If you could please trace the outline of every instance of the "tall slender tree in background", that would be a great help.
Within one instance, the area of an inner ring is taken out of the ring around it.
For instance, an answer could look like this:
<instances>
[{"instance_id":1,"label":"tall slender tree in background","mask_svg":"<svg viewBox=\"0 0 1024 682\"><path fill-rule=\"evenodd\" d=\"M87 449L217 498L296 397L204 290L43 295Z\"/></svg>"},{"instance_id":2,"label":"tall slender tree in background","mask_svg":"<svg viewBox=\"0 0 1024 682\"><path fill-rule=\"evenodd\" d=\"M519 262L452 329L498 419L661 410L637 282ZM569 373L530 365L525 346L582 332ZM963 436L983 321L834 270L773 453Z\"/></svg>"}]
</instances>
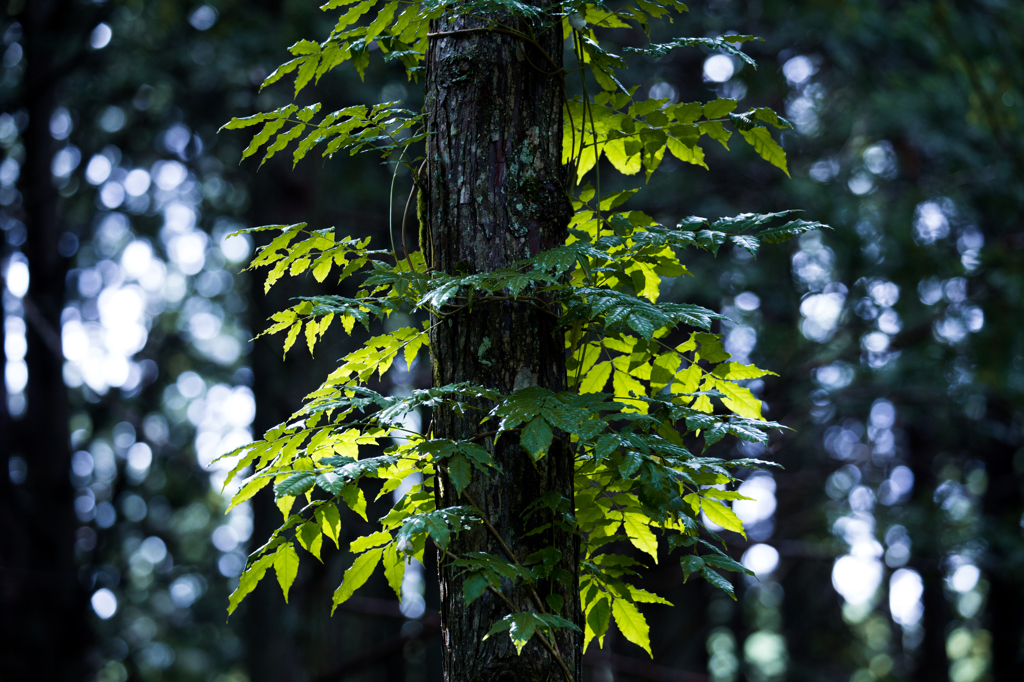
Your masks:
<instances>
[{"instance_id":1,"label":"tall slender tree in background","mask_svg":"<svg viewBox=\"0 0 1024 682\"><path fill-rule=\"evenodd\" d=\"M60 332L68 261L58 246L66 229L58 212L58 192L51 179L51 160L57 148L49 126L55 112L62 73L81 55L84 45L68 3L44 0L24 5L21 29L26 65L21 92L21 114L25 119L20 216L28 233L23 252L31 265L31 277L21 302L26 338L25 368L32 379L23 395L27 402L18 422L11 422L6 399L2 405L4 458L19 484L16 489L5 480L3 566L0 609L4 610L5 669L12 678L40 675L57 680L80 679L85 672L86 645L90 638L86 622L87 594L78 580L74 547L75 535L74 492L68 473L71 464L69 402L64 383ZM19 653L36 648L39 660L29 660Z\"/></svg>"}]
</instances>

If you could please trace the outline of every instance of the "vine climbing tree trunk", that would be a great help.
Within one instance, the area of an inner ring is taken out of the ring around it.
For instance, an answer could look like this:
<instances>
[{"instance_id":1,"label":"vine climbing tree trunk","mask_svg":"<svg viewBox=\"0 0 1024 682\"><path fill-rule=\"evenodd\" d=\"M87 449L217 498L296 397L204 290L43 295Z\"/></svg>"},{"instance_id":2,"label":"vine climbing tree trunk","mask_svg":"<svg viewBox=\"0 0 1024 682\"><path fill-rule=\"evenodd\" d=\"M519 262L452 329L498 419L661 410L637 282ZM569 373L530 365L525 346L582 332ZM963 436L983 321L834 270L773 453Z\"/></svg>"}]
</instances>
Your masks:
<instances>
[{"instance_id":1,"label":"vine climbing tree trunk","mask_svg":"<svg viewBox=\"0 0 1024 682\"><path fill-rule=\"evenodd\" d=\"M434 22L427 62L428 169L425 180L431 268L447 273L492 271L564 243L571 211L561 159L562 119L561 30L558 24L532 41L488 28L486 20L454 15ZM553 612L546 599L552 593L565 600L557 614L581 625L577 573L578 538L568 532L550 531L526 537L526 530L545 521L524 518L527 506L551 490L571 501L573 494L572 453L557 439L546 457L535 465L511 433L492 446L490 437L479 441L491 449L502 470L488 478L478 475L461 496L440 476L436 491L438 508L460 505L478 506L489 522L453 539L449 555L439 558L445 678L448 682L581 679L580 635L563 631L554 643L538 643L535 637L519 657L506 634L484 639L492 623L513 611ZM564 338L554 313L538 302L494 301L461 309L450 305L431 335L434 386L466 381L507 393L535 384L556 391L567 389ZM506 584L500 592L490 591L466 606L460 576L450 556L482 551L523 562L533 552L553 544L561 553L560 564L573 578L531 588ZM436 438L468 439L494 427L481 427L481 413L461 415L441 407L434 414Z\"/></svg>"}]
</instances>

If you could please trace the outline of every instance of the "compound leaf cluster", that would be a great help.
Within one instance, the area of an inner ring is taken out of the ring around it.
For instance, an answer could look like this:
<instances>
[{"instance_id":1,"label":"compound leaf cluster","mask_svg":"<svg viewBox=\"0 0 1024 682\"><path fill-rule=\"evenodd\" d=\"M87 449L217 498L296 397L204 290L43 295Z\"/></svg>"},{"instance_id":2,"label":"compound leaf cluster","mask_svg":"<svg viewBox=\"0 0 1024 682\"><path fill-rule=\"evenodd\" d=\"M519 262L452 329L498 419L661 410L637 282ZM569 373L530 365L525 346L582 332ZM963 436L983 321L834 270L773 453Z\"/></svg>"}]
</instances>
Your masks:
<instances>
[{"instance_id":1,"label":"compound leaf cluster","mask_svg":"<svg viewBox=\"0 0 1024 682\"><path fill-rule=\"evenodd\" d=\"M583 95L564 100L563 161L573 178L573 214L565 244L503 269L479 273L443 273L428 268L424 254L368 249L369 240L338 236L333 229L311 230L304 224L255 228L279 233L257 253L249 268L267 268L266 290L283 277L311 273L318 282L361 278L356 296L310 296L273 315L264 334L284 333L285 354L301 336L311 353L336 321L347 334L394 319L396 313L428 320L375 334L346 356L291 419L225 456L235 463L224 484L234 486L233 507L270 485L284 522L250 558L228 605L230 614L272 567L286 599L301 560L297 547L320 561L326 538L339 546L342 504L367 519L366 491L376 488L378 498L400 493L374 531L349 543L354 559L333 597L333 609L348 600L380 566L399 599L406 562L421 559L428 540L462 572L465 602L471 603L488 590L566 577L554 546L525 557L451 551L451 536L486 521L473 503L437 510L433 490L441 471L461 494L474 478L494 474L493 444L505 434L516 433L524 456L542 461L556 439L569 446L575 461L575 504L552 492L532 505L533 535L554 526L580 535L579 573L585 644L603 641L612 619L626 638L650 653L649 630L639 604L669 604L637 583L645 561L658 562L677 550L684 579L696 575L732 595L732 585L719 571L751 573L721 550L720 528L743 535L743 525L728 503L736 499L737 469L772 465L768 462L708 456L708 448L729 437L762 444L781 425L767 421L748 382L772 373L734 362L713 329L721 314L694 304L659 301L664 278L687 276L686 253L697 249L716 254L727 243L757 255L762 244L776 244L825 225L792 217L793 211L720 218L683 217L673 226L663 226L641 211L620 209L638 188L601 196L600 158L622 175L654 174L666 155L707 169L703 138L728 146L734 130L764 159L788 174L785 153L770 132L793 126L766 107L737 113L735 99L673 104L663 99L638 99L618 75L627 63L601 39L611 30L639 28L649 35L650 22L687 9L679 1L633 0L614 10L602 3L568 0L544 9L514 0L413 0L331 0L321 8L339 13L333 32L322 42L303 40L289 48L293 58L267 77L264 87L293 74L295 94L348 60L363 77L373 44L386 61L399 60L412 80L421 75L432 21L458 12L487 17L487 29L537 46L537 34L559 30L600 90L592 96L582 75ZM565 338L569 391L529 387L507 395L467 383L413 390L410 396L384 396L370 387L388 372L410 368L429 347L429 329L456 312L501 301L536 306L556 319ZM424 115L391 103L352 106L321 116L319 104L283 108L230 121L225 129L258 128L242 158L263 152L263 163L294 143L295 164L320 144L324 155L372 150L415 170L409 150L425 141ZM495 622L487 636L507 635L519 651L534 637L551 637L559 629L576 628L560 597L551 595L533 610L513 611ZM441 405L479 418L479 436L459 442L408 430L409 413ZM751 36L684 38L623 51L630 58L660 59L674 49L698 46L754 63L741 47Z\"/></svg>"}]
</instances>

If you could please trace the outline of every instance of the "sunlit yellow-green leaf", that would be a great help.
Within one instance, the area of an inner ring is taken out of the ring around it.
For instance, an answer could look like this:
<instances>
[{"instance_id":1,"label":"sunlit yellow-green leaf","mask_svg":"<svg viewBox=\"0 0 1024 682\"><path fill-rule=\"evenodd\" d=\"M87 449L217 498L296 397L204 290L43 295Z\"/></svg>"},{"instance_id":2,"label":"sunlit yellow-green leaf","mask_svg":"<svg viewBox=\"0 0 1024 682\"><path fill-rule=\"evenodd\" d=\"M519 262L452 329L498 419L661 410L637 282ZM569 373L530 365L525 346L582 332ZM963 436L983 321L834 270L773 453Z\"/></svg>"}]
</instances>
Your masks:
<instances>
[{"instance_id":1,"label":"sunlit yellow-green leaf","mask_svg":"<svg viewBox=\"0 0 1024 682\"><path fill-rule=\"evenodd\" d=\"M612 614L620 631L627 640L641 647L653 658L650 647L649 632L649 627L644 617L633 603L621 598L616 598L612 606Z\"/></svg>"},{"instance_id":2,"label":"sunlit yellow-green leaf","mask_svg":"<svg viewBox=\"0 0 1024 682\"><path fill-rule=\"evenodd\" d=\"M681 161L702 167L706 169L708 168L704 158L704 151L699 145L687 145L675 138L669 137L667 143L668 149L675 157Z\"/></svg>"},{"instance_id":3,"label":"sunlit yellow-green leaf","mask_svg":"<svg viewBox=\"0 0 1024 682\"><path fill-rule=\"evenodd\" d=\"M773 165L779 168L789 176L785 152L772 137L767 128L756 127L749 130L739 132L743 137L755 150L761 157Z\"/></svg>"},{"instance_id":4,"label":"sunlit yellow-green leaf","mask_svg":"<svg viewBox=\"0 0 1024 682\"><path fill-rule=\"evenodd\" d=\"M318 322L314 320L310 320L306 323L305 330L305 337L310 354L313 356L314 348L316 341L318 329Z\"/></svg>"},{"instance_id":5,"label":"sunlit yellow-green leaf","mask_svg":"<svg viewBox=\"0 0 1024 682\"><path fill-rule=\"evenodd\" d=\"M603 647L603 641L609 625L611 612L609 600L606 595L601 595L592 604L586 613L583 651L586 652L590 642L596 637L598 639L599 645Z\"/></svg>"},{"instance_id":6,"label":"sunlit yellow-green leaf","mask_svg":"<svg viewBox=\"0 0 1024 682\"><path fill-rule=\"evenodd\" d=\"M650 555L658 563L658 540L650 528L650 519L645 513L635 512L625 512L623 521L627 536L634 547Z\"/></svg>"},{"instance_id":7,"label":"sunlit yellow-green leaf","mask_svg":"<svg viewBox=\"0 0 1024 682\"><path fill-rule=\"evenodd\" d=\"M249 479L242 487L232 498L231 502L226 511L229 511L237 505L250 499L257 492L268 485L272 481L271 477L263 476Z\"/></svg>"},{"instance_id":8,"label":"sunlit yellow-green leaf","mask_svg":"<svg viewBox=\"0 0 1024 682\"><path fill-rule=\"evenodd\" d=\"M717 365L712 372L716 377L723 379L738 381L736 380L755 379L767 375L778 376L776 373L760 369L753 365L744 365L733 362L728 362Z\"/></svg>"},{"instance_id":9,"label":"sunlit yellow-green leaf","mask_svg":"<svg viewBox=\"0 0 1024 682\"><path fill-rule=\"evenodd\" d=\"M282 496L276 499L276 505L281 512L284 520L287 520L291 514L292 507L293 507L296 496ZM281 479L285 477L277 477Z\"/></svg>"},{"instance_id":10,"label":"sunlit yellow-green leaf","mask_svg":"<svg viewBox=\"0 0 1024 682\"><path fill-rule=\"evenodd\" d=\"M402 587L406 566L406 557L397 551L397 546L393 544L385 548L383 556L385 575L389 585L397 595L400 601L402 596Z\"/></svg>"},{"instance_id":11,"label":"sunlit yellow-green leaf","mask_svg":"<svg viewBox=\"0 0 1024 682\"><path fill-rule=\"evenodd\" d=\"M763 419L761 411L762 405L761 401L753 395L749 389L725 380L719 380L715 382L715 387L726 396L722 400L723 404L730 410L740 416L759 420Z\"/></svg>"},{"instance_id":12,"label":"sunlit yellow-green leaf","mask_svg":"<svg viewBox=\"0 0 1024 682\"><path fill-rule=\"evenodd\" d=\"M604 153L616 170L625 175L633 175L640 171L642 160L638 150L632 154L628 148L629 138L621 138L607 143L603 148Z\"/></svg>"},{"instance_id":13,"label":"sunlit yellow-green leaf","mask_svg":"<svg viewBox=\"0 0 1024 682\"><path fill-rule=\"evenodd\" d=\"M237 607L240 603L255 587L258 583L265 575L267 570L273 565L275 558L275 554L271 553L262 556L244 571L240 577L238 586L229 598L228 614L230 615Z\"/></svg>"},{"instance_id":14,"label":"sunlit yellow-green leaf","mask_svg":"<svg viewBox=\"0 0 1024 682\"><path fill-rule=\"evenodd\" d=\"M333 596L332 616L337 606L348 600L358 588L365 584L376 568L384 552L384 548L375 548L357 557L353 564L344 574L342 584L338 587Z\"/></svg>"},{"instance_id":15,"label":"sunlit yellow-green leaf","mask_svg":"<svg viewBox=\"0 0 1024 682\"><path fill-rule=\"evenodd\" d=\"M585 375L580 385L580 393L591 393L602 392L612 371L612 364L608 360L595 364L592 369Z\"/></svg>"},{"instance_id":16,"label":"sunlit yellow-green leaf","mask_svg":"<svg viewBox=\"0 0 1024 682\"><path fill-rule=\"evenodd\" d=\"M312 554L319 560L321 560L321 550L323 537L321 529L318 524L313 521L309 521L300 526L296 533L296 538L301 546Z\"/></svg>"},{"instance_id":17,"label":"sunlit yellow-green leaf","mask_svg":"<svg viewBox=\"0 0 1024 682\"><path fill-rule=\"evenodd\" d=\"M353 553L361 553L372 548L381 546L386 544L392 540L392 533L385 531L380 531L358 538L351 542L349 551Z\"/></svg>"},{"instance_id":18,"label":"sunlit yellow-green leaf","mask_svg":"<svg viewBox=\"0 0 1024 682\"><path fill-rule=\"evenodd\" d=\"M617 371L613 372L613 387L617 400L627 405L624 411L631 411L646 414L649 408L648 404L637 399L638 397L647 395L646 387L635 378L625 371Z\"/></svg>"},{"instance_id":19,"label":"sunlit yellow-green leaf","mask_svg":"<svg viewBox=\"0 0 1024 682\"><path fill-rule=\"evenodd\" d=\"M328 503L317 508L316 517L320 524L323 534L330 538L338 548L341 527L340 514L338 508L332 503Z\"/></svg>"},{"instance_id":20,"label":"sunlit yellow-green leaf","mask_svg":"<svg viewBox=\"0 0 1024 682\"><path fill-rule=\"evenodd\" d=\"M702 510L712 522L728 530L739 533L745 537L744 527L742 522L736 514L729 508L719 501L706 498L701 498L700 505Z\"/></svg>"},{"instance_id":21,"label":"sunlit yellow-green leaf","mask_svg":"<svg viewBox=\"0 0 1024 682\"><path fill-rule=\"evenodd\" d=\"M302 327L302 322L301 320L294 323L289 330L284 343L284 354L286 355L288 351L294 344Z\"/></svg>"},{"instance_id":22,"label":"sunlit yellow-green leaf","mask_svg":"<svg viewBox=\"0 0 1024 682\"><path fill-rule=\"evenodd\" d=\"M323 282L329 273L333 264L333 257L328 253L322 256L316 261L312 273L317 282Z\"/></svg>"},{"instance_id":23,"label":"sunlit yellow-green leaf","mask_svg":"<svg viewBox=\"0 0 1024 682\"><path fill-rule=\"evenodd\" d=\"M655 271L655 266L649 263L641 261L636 261L626 269L626 274L631 275L634 283L634 288L637 295L646 298L652 302L656 302L659 296L661 279Z\"/></svg>"},{"instance_id":24,"label":"sunlit yellow-green leaf","mask_svg":"<svg viewBox=\"0 0 1024 682\"><path fill-rule=\"evenodd\" d=\"M285 601L287 602L290 588L294 581L298 571L299 559L298 555L294 547L291 543L284 543L277 551L274 556L273 564L278 581L283 593Z\"/></svg>"},{"instance_id":25,"label":"sunlit yellow-green leaf","mask_svg":"<svg viewBox=\"0 0 1024 682\"><path fill-rule=\"evenodd\" d=\"M702 395L697 397L692 406L696 410L709 414L713 412L713 407L710 398L706 395ZM709 391L715 388L715 380L709 376L705 376L704 380L700 388L701 391Z\"/></svg>"},{"instance_id":26,"label":"sunlit yellow-green leaf","mask_svg":"<svg viewBox=\"0 0 1024 682\"><path fill-rule=\"evenodd\" d=\"M342 489L340 496L351 509L365 520L367 520L366 509L367 503L363 491L354 485L349 485Z\"/></svg>"}]
</instances>

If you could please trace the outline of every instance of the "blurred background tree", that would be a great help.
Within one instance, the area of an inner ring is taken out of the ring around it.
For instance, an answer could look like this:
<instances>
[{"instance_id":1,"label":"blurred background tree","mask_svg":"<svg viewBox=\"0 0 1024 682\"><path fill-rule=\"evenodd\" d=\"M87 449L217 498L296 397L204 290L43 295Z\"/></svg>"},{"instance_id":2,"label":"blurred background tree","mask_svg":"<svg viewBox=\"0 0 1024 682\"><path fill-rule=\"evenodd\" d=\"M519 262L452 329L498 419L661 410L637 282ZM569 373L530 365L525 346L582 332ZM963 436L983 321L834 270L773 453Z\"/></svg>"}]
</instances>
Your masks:
<instances>
[{"instance_id":1,"label":"blurred background tree","mask_svg":"<svg viewBox=\"0 0 1024 682\"><path fill-rule=\"evenodd\" d=\"M738 249L688 263L695 277L675 281L677 295L727 313L736 323L723 326L730 352L781 374L759 386L769 417L794 427L761 456L779 460L786 471L750 475L735 510L752 527L742 557L760 579L737 581L738 602L683 580L679 567L663 561L650 586L685 609L650 613L654 662L611 632L605 649L588 652L586 674L592 680L833 680L996 681L1024 679L1024 500L1024 233L1021 228L1024 199L1024 8L1009 0L847 1L707 0L680 21L691 36L746 32L766 38L747 49L762 65L756 72L727 55L677 51L634 72L635 83L673 101L707 100L716 94L785 111L797 127L785 139L793 180L748 157L709 148L716 174L664 161L644 209L668 225L687 215L718 216L799 206L836 229L751 256ZM347 346L331 338L315 358L280 361L276 341L247 342L296 290L264 295L260 283L240 271L255 245L226 235L239 227L298 221L386 240L390 168L341 159L325 164L238 166L238 140L214 132L230 117L285 104L285 89L256 90L293 42L331 28L313 4L292 0L181 2L171 0L9 0L0 23L0 209L4 379L0 389L0 449L9 474L0 478L0 678L64 680L439 680L434 566L408 571L401 610L379 584L330 620L328 596L342 578L343 552L300 574L287 609L273 586L262 586L227 623L224 610L251 536L272 527L278 510L265 501L225 515L214 457L284 419ZM364 83L350 73L327 76L318 93L326 105L402 99L417 108L422 91L396 68L372 62ZM405 392L430 378L414 365L383 388ZM363 521L354 515L344 521L353 538Z\"/></svg>"}]
</instances>

